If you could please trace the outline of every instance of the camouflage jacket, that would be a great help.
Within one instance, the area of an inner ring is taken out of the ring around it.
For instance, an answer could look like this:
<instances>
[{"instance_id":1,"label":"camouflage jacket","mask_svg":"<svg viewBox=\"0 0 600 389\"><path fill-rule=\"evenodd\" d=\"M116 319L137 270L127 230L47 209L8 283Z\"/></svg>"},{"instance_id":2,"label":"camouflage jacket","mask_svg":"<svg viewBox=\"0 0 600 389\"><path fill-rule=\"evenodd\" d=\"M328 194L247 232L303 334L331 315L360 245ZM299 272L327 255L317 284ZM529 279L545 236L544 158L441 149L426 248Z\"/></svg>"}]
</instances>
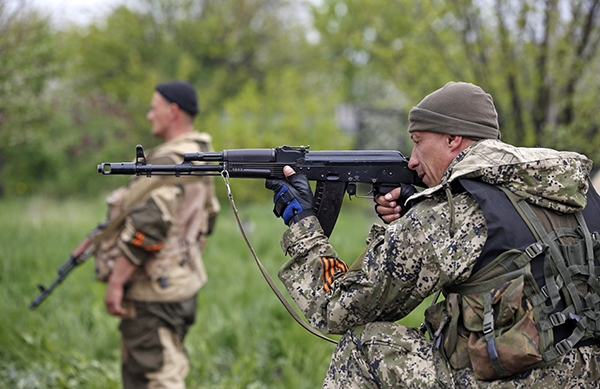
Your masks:
<instances>
[{"instance_id":1,"label":"camouflage jacket","mask_svg":"<svg viewBox=\"0 0 600 389\"><path fill-rule=\"evenodd\" d=\"M466 149L455 158L446 171L440 185L425 190L411 197L416 203L405 216L385 227L374 224L367 239L367 248L358 260L359 266L348 267L339 257L323 232L316 217L308 217L293 225L284 234L281 240L282 250L292 258L280 268L279 277L312 326L326 333L345 333L349 328L375 321L395 321L407 315L427 297L437 291L463 282L469 277L487 239L486 221L478 204L468 193L451 193L448 185L458 178L479 179L490 184L503 186L532 203L561 212L574 212L584 208L592 162L583 155L540 148L518 148L496 140L483 140Z\"/></svg>"}]
</instances>

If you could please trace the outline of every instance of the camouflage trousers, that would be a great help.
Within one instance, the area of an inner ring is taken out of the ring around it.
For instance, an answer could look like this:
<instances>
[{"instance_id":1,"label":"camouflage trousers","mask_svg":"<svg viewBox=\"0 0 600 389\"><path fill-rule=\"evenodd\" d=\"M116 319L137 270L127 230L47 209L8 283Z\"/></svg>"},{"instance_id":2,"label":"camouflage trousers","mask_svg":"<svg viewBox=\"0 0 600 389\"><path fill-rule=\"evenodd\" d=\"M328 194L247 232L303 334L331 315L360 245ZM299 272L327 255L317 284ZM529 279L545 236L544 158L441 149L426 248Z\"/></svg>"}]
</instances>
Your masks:
<instances>
[{"instance_id":1,"label":"camouflage trousers","mask_svg":"<svg viewBox=\"0 0 600 389\"><path fill-rule=\"evenodd\" d=\"M121 332L122 376L124 389L185 389L185 379L189 371L189 361L183 345L184 338L194 321L196 313L196 295L191 298L181 302L160 303L131 301L126 301L125 305L130 313L127 318L123 318L119 327Z\"/></svg>"},{"instance_id":2,"label":"camouflage trousers","mask_svg":"<svg viewBox=\"0 0 600 389\"><path fill-rule=\"evenodd\" d=\"M562 361L542 369L534 369L502 380L482 381L475 379L471 368L452 370L429 340L424 337L418 329L405 327L394 323L384 322L376 322L352 329L341 338L334 353L323 385L323 389L418 388L422 389L447 388L478 388L493 389L508 388L571 389L600 388L600 346L587 346L574 349L564 355Z\"/></svg>"}]
</instances>

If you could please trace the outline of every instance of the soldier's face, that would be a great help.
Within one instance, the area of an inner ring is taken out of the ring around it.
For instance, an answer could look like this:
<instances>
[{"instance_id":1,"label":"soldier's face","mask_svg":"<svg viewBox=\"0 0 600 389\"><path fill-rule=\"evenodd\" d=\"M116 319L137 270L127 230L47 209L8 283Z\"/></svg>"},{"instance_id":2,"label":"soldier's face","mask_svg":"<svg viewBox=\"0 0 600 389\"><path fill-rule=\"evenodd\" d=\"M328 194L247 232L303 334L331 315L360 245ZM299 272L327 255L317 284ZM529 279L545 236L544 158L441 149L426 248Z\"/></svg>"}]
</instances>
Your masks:
<instances>
[{"instance_id":1,"label":"soldier's face","mask_svg":"<svg viewBox=\"0 0 600 389\"><path fill-rule=\"evenodd\" d=\"M147 119L152 122L152 134L163 139L164 139L169 130L170 127L173 120L173 104L168 102L159 92L155 92L152 98L150 108L147 114Z\"/></svg>"},{"instance_id":2,"label":"soldier's face","mask_svg":"<svg viewBox=\"0 0 600 389\"><path fill-rule=\"evenodd\" d=\"M440 184L443 175L450 163L457 154L452 146L455 137L445 134L441 134L424 131L416 131L411 134L411 138L413 142L413 147L408 167L416 171L419 176L428 187L432 187Z\"/></svg>"}]
</instances>

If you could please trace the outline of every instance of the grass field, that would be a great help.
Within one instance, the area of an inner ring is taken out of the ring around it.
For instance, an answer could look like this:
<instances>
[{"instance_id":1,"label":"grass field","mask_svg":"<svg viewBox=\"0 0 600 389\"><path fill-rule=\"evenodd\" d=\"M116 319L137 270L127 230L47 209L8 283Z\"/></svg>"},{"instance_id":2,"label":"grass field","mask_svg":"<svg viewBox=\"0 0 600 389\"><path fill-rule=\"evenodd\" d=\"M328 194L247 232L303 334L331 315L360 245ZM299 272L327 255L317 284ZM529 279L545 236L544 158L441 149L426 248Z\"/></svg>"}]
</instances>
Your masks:
<instances>
[{"instance_id":1,"label":"grass field","mask_svg":"<svg viewBox=\"0 0 600 389\"><path fill-rule=\"evenodd\" d=\"M38 293L36 283L47 285L57 277L56 271L89 230L105 217L104 201L100 196L96 199L59 201L45 198L0 200L0 345L0 387L25 389L60 388L110 389L120 387L118 320L105 312L103 303L104 285L94 281L94 265L87 262L73 270L70 276L33 312L27 308ZM238 229L229 202L222 202L222 210L214 236L210 237L205 254L205 262L210 280L200 294L197 322L186 339L186 347L190 355L191 369L188 378L188 388L258 389L267 388L316 388L321 386L334 345L314 336L294 322L263 279ZM259 257L274 279L280 265L286 260L279 246L279 238L284 229L283 223L272 215L268 193L262 205L238 205L240 217L244 220L252 244ZM331 239L341 257L350 263L362 251L364 239L373 220L372 207L370 201L356 200L344 207ZM422 309L402 321L408 325L417 326L422 318Z\"/></svg>"}]
</instances>

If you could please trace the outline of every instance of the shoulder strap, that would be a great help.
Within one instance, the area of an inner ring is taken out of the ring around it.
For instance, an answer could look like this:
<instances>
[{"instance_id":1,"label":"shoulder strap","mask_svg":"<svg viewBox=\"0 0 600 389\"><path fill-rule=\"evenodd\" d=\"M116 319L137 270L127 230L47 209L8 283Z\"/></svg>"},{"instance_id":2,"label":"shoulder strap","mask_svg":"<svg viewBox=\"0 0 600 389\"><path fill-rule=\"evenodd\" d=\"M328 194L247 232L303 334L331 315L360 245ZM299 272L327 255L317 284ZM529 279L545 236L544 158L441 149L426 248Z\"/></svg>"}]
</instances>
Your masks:
<instances>
[{"instance_id":1,"label":"shoulder strap","mask_svg":"<svg viewBox=\"0 0 600 389\"><path fill-rule=\"evenodd\" d=\"M129 185L134 186L124 205L121 213L107 224L106 227L93 237L92 243L97 246L104 238L112 233L117 229L121 227L127 215L132 208L146 197L154 190L160 187L168 185L180 185L191 182L197 181L199 177L189 176L182 177L168 176L156 176L151 179L145 180L141 177ZM197 133L193 132L186 138L179 140L176 144L170 145L173 153L192 152L183 146L185 143L192 144L196 143L201 151L209 151L209 143L211 139L209 135L205 133Z\"/></svg>"},{"instance_id":2,"label":"shoulder strap","mask_svg":"<svg viewBox=\"0 0 600 389\"><path fill-rule=\"evenodd\" d=\"M600 267L596 265L594 255L595 240L588 228L581 210L574 214L577 226L573 228L550 227L546 228L530 205L523 199L516 200L516 196L502 187L547 253L544 262L545 285L542 289L543 296L535 296L537 300L532 299L533 306L541 307L546 315L541 315L538 324L540 331L549 331L571 319L575 324L573 332L566 338L547 348L544 353L544 360L549 361L557 358L569 351L581 340L591 338L600 339L600 283L599 279ZM563 246L558 244L565 238L577 238L577 242ZM561 298L565 300L566 308L561 311L555 312ZM544 210L550 219L561 217L552 211ZM550 299L550 305L545 304Z\"/></svg>"},{"instance_id":3,"label":"shoulder strap","mask_svg":"<svg viewBox=\"0 0 600 389\"><path fill-rule=\"evenodd\" d=\"M192 177L182 177L166 176L164 177L153 177L153 179L145 180L144 185L130 195L123 207L122 212L115 218L109 221L105 228L101 230L98 234L94 235L91 242L96 246L107 236L108 236L117 229L121 227L130 210L137 204L150 194L153 190L166 185L173 185L185 183L198 178Z\"/></svg>"}]
</instances>

